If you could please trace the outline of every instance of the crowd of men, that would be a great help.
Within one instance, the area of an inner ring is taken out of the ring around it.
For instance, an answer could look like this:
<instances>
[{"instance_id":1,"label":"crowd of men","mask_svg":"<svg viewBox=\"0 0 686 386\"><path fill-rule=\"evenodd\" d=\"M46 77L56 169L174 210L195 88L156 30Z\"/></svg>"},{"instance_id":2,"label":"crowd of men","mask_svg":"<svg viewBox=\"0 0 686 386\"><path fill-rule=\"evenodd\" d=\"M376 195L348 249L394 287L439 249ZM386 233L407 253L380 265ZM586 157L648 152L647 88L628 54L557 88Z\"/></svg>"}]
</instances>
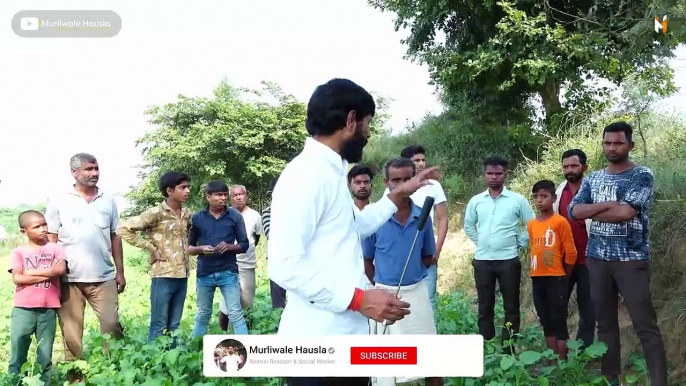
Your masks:
<instances>
[{"instance_id":1,"label":"crowd of men","mask_svg":"<svg viewBox=\"0 0 686 386\"><path fill-rule=\"evenodd\" d=\"M207 182L204 193L207 206L193 214L185 205L190 196L190 177L179 171L166 171L159 179L161 203L120 223L115 198L97 187L100 172L95 156L79 153L70 159L74 186L49 198L45 215L35 211L23 212L18 221L29 242L13 251L10 269L17 287L12 319L10 372L17 375L26 358L31 335L43 336L38 348L44 379L49 378L56 317L62 330L66 360L83 357L82 341L85 303L89 303L98 318L101 331L117 338L125 333L119 317L118 295L126 288L121 239L150 253L151 276L149 341L178 328L183 313L188 284L190 256L197 256L195 338L207 333L216 288L221 294L219 322L222 328L238 335L249 333L244 311L253 304L255 292L255 249L264 234L269 241L267 254L273 308L284 307L278 334L296 335L379 334L387 330L391 334L436 334L436 291L437 269L448 226L447 200L434 168L426 168L426 151L421 145L409 146L383 166L384 193L378 202L370 202L374 173L370 167L358 164L369 135L369 123L375 107L371 94L348 80L335 79L317 88L309 104L305 148L272 184L272 203L261 215L247 205L247 190L241 185L228 186L221 180ZM565 180L559 187L546 179L531 187L538 217L525 197L506 188L508 160L492 156L483 161L486 190L472 197L465 211L464 231L477 248L472 262L478 298L478 331L487 341L496 338L494 312L497 284L503 299L506 325L500 338L505 342L520 330L521 250L530 250L535 304L548 346L565 359L567 338L566 306L576 285L580 321L577 336L588 347L593 341L597 323L598 339L610 346L602 361L602 373L615 385L621 372L617 296L621 293L643 346L652 385L667 385L666 358L649 291L648 218L654 180L649 169L631 162L628 154L633 148L631 125L619 121L604 128L602 146L609 165L584 177L588 167L585 153L577 148L564 152L561 162ZM366 384L370 379L293 379L288 384ZM432 197L435 206L423 230L416 227L425 198ZM377 377L376 385L393 385L407 380ZM442 385L442 378L427 378L427 385ZM80 374L69 373L70 382L80 379ZM391 294L399 287L401 300ZM411 244L418 231L414 250Z\"/></svg>"}]
</instances>

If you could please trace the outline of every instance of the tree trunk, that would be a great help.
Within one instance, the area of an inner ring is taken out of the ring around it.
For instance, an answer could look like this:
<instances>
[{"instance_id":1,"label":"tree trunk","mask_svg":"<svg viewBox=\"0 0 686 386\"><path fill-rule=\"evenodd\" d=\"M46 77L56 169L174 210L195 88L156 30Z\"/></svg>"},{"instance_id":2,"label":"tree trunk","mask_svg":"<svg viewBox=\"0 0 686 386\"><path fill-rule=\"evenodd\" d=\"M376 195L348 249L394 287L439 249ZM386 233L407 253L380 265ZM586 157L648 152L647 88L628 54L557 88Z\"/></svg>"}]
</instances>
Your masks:
<instances>
[{"instance_id":1,"label":"tree trunk","mask_svg":"<svg viewBox=\"0 0 686 386\"><path fill-rule=\"evenodd\" d=\"M545 113L545 120L548 132L553 135L557 133L559 129L551 120L554 115L563 111L563 109L560 100L560 84L554 77L548 77L539 93L541 97Z\"/></svg>"}]
</instances>

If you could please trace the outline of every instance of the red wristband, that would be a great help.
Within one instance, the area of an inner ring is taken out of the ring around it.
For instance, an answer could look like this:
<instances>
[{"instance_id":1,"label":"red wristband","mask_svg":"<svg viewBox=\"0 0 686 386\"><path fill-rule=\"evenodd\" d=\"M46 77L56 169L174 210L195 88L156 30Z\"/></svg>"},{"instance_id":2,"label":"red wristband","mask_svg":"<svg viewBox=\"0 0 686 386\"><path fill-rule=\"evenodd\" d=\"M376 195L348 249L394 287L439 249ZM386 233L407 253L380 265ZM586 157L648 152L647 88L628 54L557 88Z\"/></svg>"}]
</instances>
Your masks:
<instances>
[{"instance_id":1,"label":"red wristband","mask_svg":"<svg viewBox=\"0 0 686 386\"><path fill-rule=\"evenodd\" d=\"M353 298L349 306L349 309L353 311L358 311L361 306L364 292L363 290L359 288L355 288L355 290Z\"/></svg>"}]
</instances>

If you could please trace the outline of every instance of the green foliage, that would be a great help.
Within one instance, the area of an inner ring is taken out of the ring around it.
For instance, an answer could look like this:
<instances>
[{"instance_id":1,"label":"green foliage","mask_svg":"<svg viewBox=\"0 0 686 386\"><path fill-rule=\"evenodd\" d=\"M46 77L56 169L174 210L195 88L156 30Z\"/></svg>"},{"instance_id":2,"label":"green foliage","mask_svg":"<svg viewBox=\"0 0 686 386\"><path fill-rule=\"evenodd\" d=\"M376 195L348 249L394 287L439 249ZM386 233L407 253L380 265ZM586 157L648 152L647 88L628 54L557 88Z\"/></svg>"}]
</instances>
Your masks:
<instances>
[{"instance_id":1,"label":"green foliage","mask_svg":"<svg viewBox=\"0 0 686 386\"><path fill-rule=\"evenodd\" d=\"M686 239L686 230L683 226L683 219L686 215L686 182L681 172L686 169L686 148L682 145L686 139L686 121L678 117L648 111L641 114L640 134L637 122L632 116L619 116L608 113L595 120L587 120L581 119L565 134L549 139L541 149L541 153L537 157L521 162L509 184L510 188L528 197L532 186L537 180L550 179L558 183L564 180L561 170L561 156L565 150L576 148L582 149L588 156L589 172L605 167L607 162L602 152L602 129L608 124L623 118L634 126L634 135L635 149L630 155L635 162L648 166L654 174L655 184L654 200L651 207L651 222L650 239L652 262L653 295L658 299L670 299L681 277L680 254L678 245Z\"/></svg>"},{"instance_id":2,"label":"green foliage","mask_svg":"<svg viewBox=\"0 0 686 386\"><path fill-rule=\"evenodd\" d=\"M598 372L590 368L589 363L605 354L607 348L603 343L597 343L581 351L581 341L569 341L570 354L567 361L559 361L556 366L550 363L559 358L550 349L546 348L542 331L538 324L525 325L515 339L506 343L516 348L514 356L504 352L499 337L485 343L484 374L482 378L454 378L446 379L446 384L456 386L537 385L573 386L588 385L605 385L605 382ZM440 334L476 334L477 317L474 302L461 292L455 292L445 296L438 296L438 328ZM500 297L496 309L497 323L502 323L503 317L502 301Z\"/></svg>"},{"instance_id":3,"label":"green foliage","mask_svg":"<svg viewBox=\"0 0 686 386\"><path fill-rule=\"evenodd\" d=\"M306 105L287 94L275 83L264 82L261 90L234 88L224 81L215 89L214 98L192 98L180 95L177 102L151 108L147 112L156 128L138 140L145 162L143 170L139 175L141 182L128 193L127 198L134 204L125 215L137 214L162 200L157 181L162 172L169 170L185 171L191 178L191 190L190 207L196 209L205 205L203 194L203 186L211 180L222 179L228 184L244 184L249 192L251 205L261 210L266 205L268 188L272 178L280 173L288 162L300 152L307 133L304 126L306 115ZM387 110L393 99L372 92L376 103L376 114L370 125L371 136L384 135L386 131L385 125L389 117Z\"/></svg>"},{"instance_id":4,"label":"green foliage","mask_svg":"<svg viewBox=\"0 0 686 386\"><path fill-rule=\"evenodd\" d=\"M28 210L36 210L45 213L45 204L40 204L32 206L23 205L13 208L0 208L0 223L5 229L9 236L15 234L19 233L18 217L23 211Z\"/></svg>"},{"instance_id":5,"label":"green foliage","mask_svg":"<svg viewBox=\"0 0 686 386\"><path fill-rule=\"evenodd\" d=\"M147 112L152 117L151 122L158 127L137 141L146 162L141 184L126 196L135 204L129 213L138 213L162 200L157 185L157 179L164 170L176 170L186 172L192 178L190 207L197 208L203 206L202 187L211 180L222 179L228 184L235 183L245 185L251 194L253 204L260 208L269 183L301 149L306 135L303 124L306 111L305 105L273 84L264 82L262 90L237 89L224 82L216 88L214 98L191 98L180 95L177 102L154 107Z\"/></svg>"},{"instance_id":6,"label":"green foliage","mask_svg":"<svg viewBox=\"0 0 686 386\"><path fill-rule=\"evenodd\" d=\"M375 8L396 13L396 30L410 27L410 35L404 42L408 47L408 56L426 63L429 67L434 82L440 87L446 101L450 105L467 101L479 106L479 119L489 122L521 121L521 109L531 112L530 97L536 94L541 97L550 128L555 129L550 120L565 108L591 110L606 96L609 90L590 86L584 80L591 80L593 74L619 85L629 75L636 74L648 80L652 90L665 95L675 90L667 60L680 42L686 41L686 34L669 27L667 35L654 33L653 14L668 14L672 19L683 15L683 8L677 0L663 1L659 10L651 1L621 2L583 0L579 1L557 0L542 2L533 0L476 2L461 0L448 2L405 0L368 0ZM565 107L560 98L562 85L567 89Z\"/></svg>"},{"instance_id":7,"label":"green foliage","mask_svg":"<svg viewBox=\"0 0 686 386\"><path fill-rule=\"evenodd\" d=\"M535 156L537 149L543 140L542 135L522 125L510 126L479 124L463 110L451 110L440 115L427 117L424 121L408 132L394 136L373 137L365 150L364 157L362 162L371 166L379 173L374 182L374 198L379 197L383 190L381 173L384 163L391 158L398 157L403 147L414 144L419 144L425 147L429 164L439 166L444 175L442 185L448 197L454 200L464 199L484 187L481 181L483 168L482 163L485 157L493 155L503 156L511 161L514 168L522 155Z\"/></svg>"},{"instance_id":8,"label":"green foliage","mask_svg":"<svg viewBox=\"0 0 686 386\"><path fill-rule=\"evenodd\" d=\"M128 285L120 300L121 321L125 328L125 337L119 341L98 333L97 319L89 307L86 311L86 330L84 334L85 359L68 363L60 363L53 367L52 385L63 385L68 369L81 371L88 378L84 386L157 385L192 386L237 385L280 385L284 382L278 378L235 378L230 380L203 377L201 340L191 338L195 305L195 277L191 276L181 328L171 335L161 337L151 343L146 343L149 319L149 278L144 265L131 262L143 260L142 251L126 246L126 256L142 255L137 259L126 259ZM595 344L583 352L578 351L579 342L569 342L572 353L569 360L554 367L542 365L556 357L544 347L540 326L534 324L524 327L516 343L518 354L512 356L504 353L496 342L486 342L484 378L477 379L446 379L446 383L452 385L517 385L532 385L543 373L551 385L594 385L593 380L598 378L597 371L589 369L588 362L604 353L604 344ZM460 291L438 297L438 328L440 334L476 334L476 318L475 300ZM282 310L272 310L269 298L269 286L264 267L257 271L257 292L254 307L246 314L253 334L275 334ZM39 379L40 370L35 361L35 352L31 352L24 369L29 373L23 380L23 385L43 386ZM9 348L9 317L0 319L0 360L7 363ZM10 310L13 288L11 281L3 281L0 286L3 309ZM61 335L58 328L53 361L62 361ZM5 368L0 370L0 383L10 385ZM259 268L264 266L264 247L258 247ZM497 319L503 319L502 298L496 308ZM210 334L221 333L213 320L210 326ZM170 349L172 335L177 338L177 348ZM102 341L108 341L108 352L102 349ZM215 296L215 315L217 310L218 296Z\"/></svg>"}]
</instances>

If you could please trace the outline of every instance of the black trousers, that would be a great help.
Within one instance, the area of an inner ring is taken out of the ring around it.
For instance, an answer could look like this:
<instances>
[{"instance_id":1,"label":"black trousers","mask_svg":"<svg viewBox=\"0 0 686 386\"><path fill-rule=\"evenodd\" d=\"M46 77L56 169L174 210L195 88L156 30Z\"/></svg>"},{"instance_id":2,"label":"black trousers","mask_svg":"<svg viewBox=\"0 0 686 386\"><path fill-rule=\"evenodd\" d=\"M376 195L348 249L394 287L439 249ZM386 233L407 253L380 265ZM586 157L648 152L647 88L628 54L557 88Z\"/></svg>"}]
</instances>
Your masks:
<instances>
[{"instance_id":1,"label":"black trousers","mask_svg":"<svg viewBox=\"0 0 686 386\"><path fill-rule=\"evenodd\" d=\"M518 333L520 329L520 301L521 263L518 257L506 260L472 260L478 299L478 326L480 335L486 340L492 340L496 334L494 322L495 295L496 283L498 283L503 299L505 318L505 323L511 323L512 334ZM509 333L505 328L502 335L502 341L511 339Z\"/></svg>"},{"instance_id":2,"label":"black trousers","mask_svg":"<svg viewBox=\"0 0 686 386\"><path fill-rule=\"evenodd\" d=\"M570 299L576 284L576 299L578 307L579 318L578 329L575 340L580 340L584 343L581 348L582 350L593 344L595 334L596 324L595 311L592 302L590 280L588 267L584 265L575 265L571 276L568 283L568 302Z\"/></svg>"},{"instance_id":3,"label":"black trousers","mask_svg":"<svg viewBox=\"0 0 686 386\"><path fill-rule=\"evenodd\" d=\"M650 283L650 263L646 261L625 261L609 262L588 258L587 263L590 276L592 300L595 307L598 326L598 340L608 345L608 350L601 360L601 373L609 379L618 376L621 371L621 357L620 332L618 318L618 294L622 295L632 321L634 330L640 339L649 374L650 386L667 386L667 366L666 355L662 335L657 323L657 316L651 300Z\"/></svg>"},{"instance_id":4,"label":"black trousers","mask_svg":"<svg viewBox=\"0 0 686 386\"><path fill-rule=\"evenodd\" d=\"M287 385L290 386L369 386L370 382L370 377L361 377L357 378L353 377L348 377L344 378L340 377L321 377L317 378L313 377L303 377L299 378L286 378Z\"/></svg>"},{"instance_id":5,"label":"black trousers","mask_svg":"<svg viewBox=\"0 0 686 386\"><path fill-rule=\"evenodd\" d=\"M532 283L533 301L542 327L546 338L553 337L561 341L567 341L569 337L567 325L568 305L567 295L568 289L568 281L566 276L535 276L531 277Z\"/></svg>"}]
</instances>

